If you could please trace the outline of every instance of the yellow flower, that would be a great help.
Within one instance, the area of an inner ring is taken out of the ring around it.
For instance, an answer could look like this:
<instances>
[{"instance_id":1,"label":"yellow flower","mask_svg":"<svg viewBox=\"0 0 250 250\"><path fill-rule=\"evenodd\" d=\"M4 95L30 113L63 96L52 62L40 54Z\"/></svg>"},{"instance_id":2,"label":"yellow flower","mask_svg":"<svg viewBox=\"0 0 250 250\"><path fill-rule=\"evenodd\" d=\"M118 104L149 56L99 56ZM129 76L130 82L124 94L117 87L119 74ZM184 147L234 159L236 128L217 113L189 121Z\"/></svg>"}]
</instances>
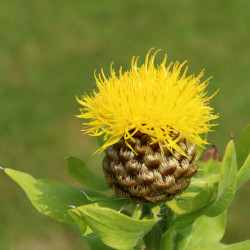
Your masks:
<instances>
[{"instance_id":1,"label":"yellow flower","mask_svg":"<svg viewBox=\"0 0 250 250\"><path fill-rule=\"evenodd\" d=\"M181 154L186 155L177 143L182 135L190 142L201 146L207 143L200 135L209 131L211 127L216 125L208 123L219 116L212 114L213 110L209 105L209 101L217 92L211 96L207 96L206 88L210 78L202 82L203 71L197 76L192 75L187 76L187 65L182 73L181 71L186 62L166 65L167 54L160 65L154 66L154 60L157 52L150 56L150 50L146 56L145 63L141 66L137 65L137 58L133 57L130 70L122 72L122 66L117 75L111 65L111 76L106 78L102 69L99 75L95 77L98 90L94 90L91 96L84 94L81 100L77 99L82 106L80 118L89 119L84 125L83 132L92 136L97 136L104 135L105 144L98 151L102 151L106 148L116 143L123 137L128 147L133 148L127 143L129 138L133 140L133 134L139 131L150 136L153 142L160 142L160 146L165 145L172 153L174 149ZM174 132L178 132L179 135L177 139L170 135Z\"/></svg>"}]
</instances>

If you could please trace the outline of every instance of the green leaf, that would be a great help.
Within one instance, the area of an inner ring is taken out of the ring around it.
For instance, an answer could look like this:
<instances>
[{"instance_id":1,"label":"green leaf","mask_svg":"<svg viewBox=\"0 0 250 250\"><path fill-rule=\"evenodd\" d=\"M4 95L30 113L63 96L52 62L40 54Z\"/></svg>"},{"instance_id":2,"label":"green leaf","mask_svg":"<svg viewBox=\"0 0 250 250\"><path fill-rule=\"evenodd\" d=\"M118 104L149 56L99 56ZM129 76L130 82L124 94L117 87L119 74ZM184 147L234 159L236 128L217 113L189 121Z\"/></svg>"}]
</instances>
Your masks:
<instances>
[{"instance_id":1,"label":"green leaf","mask_svg":"<svg viewBox=\"0 0 250 250\"><path fill-rule=\"evenodd\" d=\"M187 200L181 199L177 199L177 198L166 202L166 205L172 209L175 213L179 214L183 214L187 212L189 209L190 211L190 202Z\"/></svg>"},{"instance_id":2,"label":"green leaf","mask_svg":"<svg viewBox=\"0 0 250 250\"><path fill-rule=\"evenodd\" d=\"M192 177L190 185L181 195L182 196L187 192L192 192L197 193L201 191L204 187L208 185L210 186L215 184L219 182L222 162L217 161L216 161L212 159L206 162L199 162L198 161L199 167L197 174L193 177Z\"/></svg>"},{"instance_id":3,"label":"green leaf","mask_svg":"<svg viewBox=\"0 0 250 250\"><path fill-rule=\"evenodd\" d=\"M86 236L94 232L88 227L83 220L80 220L79 219L80 219L78 215L76 214L70 214L70 216L73 220L75 222L76 220L79 220L79 224L78 222L78 224L71 224L74 225L77 227L78 231L82 236Z\"/></svg>"},{"instance_id":4,"label":"green leaf","mask_svg":"<svg viewBox=\"0 0 250 250\"><path fill-rule=\"evenodd\" d=\"M106 181L103 177L99 176L91 171L84 163L84 162L79 159L75 157L69 157L67 160L67 167L69 175L76 180L81 184L86 187L92 189L99 191L104 191L109 190L109 188Z\"/></svg>"},{"instance_id":5,"label":"green leaf","mask_svg":"<svg viewBox=\"0 0 250 250\"><path fill-rule=\"evenodd\" d=\"M204 214L213 206L214 202L213 195L215 190L214 187L207 187L195 197L191 205L192 209L187 213L178 216L172 221L171 226L172 227L176 229L174 230L182 230L191 224L199 217Z\"/></svg>"},{"instance_id":6,"label":"green leaf","mask_svg":"<svg viewBox=\"0 0 250 250\"><path fill-rule=\"evenodd\" d=\"M108 197L107 199L104 199L96 202L92 204L92 206L101 207L106 207L112 209L116 211L125 212L131 214L130 211L130 206L132 202L133 201L127 200L129 199L124 199L112 197ZM134 203L133 204L134 206Z\"/></svg>"},{"instance_id":7,"label":"green leaf","mask_svg":"<svg viewBox=\"0 0 250 250\"><path fill-rule=\"evenodd\" d=\"M222 164L220 181L219 184L218 191L218 195L216 200L212 208L208 211L207 215L210 216L216 216L218 215L227 209L227 208L231 203L235 194L237 181L237 170L236 157L233 140L232 142L232 139L228 144L225 153Z\"/></svg>"},{"instance_id":8,"label":"green leaf","mask_svg":"<svg viewBox=\"0 0 250 250\"><path fill-rule=\"evenodd\" d=\"M97 249L104 250L114 250L114 248L112 248L104 244L99 238L96 234L92 233L86 236L84 236L84 238L87 242L91 250L99 250Z\"/></svg>"},{"instance_id":9,"label":"green leaf","mask_svg":"<svg viewBox=\"0 0 250 250\"><path fill-rule=\"evenodd\" d=\"M143 241L139 241L137 245L130 250L141 250L146 248L146 246L144 242Z\"/></svg>"},{"instance_id":10,"label":"green leaf","mask_svg":"<svg viewBox=\"0 0 250 250\"><path fill-rule=\"evenodd\" d=\"M82 223L83 220L103 242L107 245L114 248L121 249L129 249L135 246L139 238L144 236L154 225L159 219L143 220L137 220L129 217L120 213L109 208L97 207L90 205L86 205L72 209L69 213L74 216L75 213L79 218L75 221L78 224Z\"/></svg>"},{"instance_id":11,"label":"green leaf","mask_svg":"<svg viewBox=\"0 0 250 250\"><path fill-rule=\"evenodd\" d=\"M237 189L245 183L250 177L250 156L249 154L243 165L240 169L237 175Z\"/></svg>"},{"instance_id":12,"label":"green leaf","mask_svg":"<svg viewBox=\"0 0 250 250\"><path fill-rule=\"evenodd\" d=\"M221 167L222 163L218 161L216 161L212 159L208 160L210 161L204 162L198 162L199 167L198 170L197 174L191 179L195 179L197 178L202 179L209 183L209 177L215 175L220 174L221 170Z\"/></svg>"},{"instance_id":13,"label":"green leaf","mask_svg":"<svg viewBox=\"0 0 250 250\"><path fill-rule=\"evenodd\" d=\"M197 195L194 198L191 205L191 211L195 211L208 204L212 199L215 192L215 188L212 186L207 186Z\"/></svg>"},{"instance_id":14,"label":"green leaf","mask_svg":"<svg viewBox=\"0 0 250 250\"><path fill-rule=\"evenodd\" d=\"M235 250L249 250L250 248L250 240L246 240L248 241L245 241L233 244L228 245L224 245L223 248L224 249L230 250L228 249Z\"/></svg>"},{"instance_id":15,"label":"green leaf","mask_svg":"<svg viewBox=\"0 0 250 250\"><path fill-rule=\"evenodd\" d=\"M196 160L198 160L202 154L205 148L201 147L196 145L197 153ZM204 133L200 135L200 136L202 140L206 140L207 136L207 133Z\"/></svg>"},{"instance_id":16,"label":"green leaf","mask_svg":"<svg viewBox=\"0 0 250 250\"><path fill-rule=\"evenodd\" d=\"M87 242L91 250L99 250L97 249L104 250L115 250L115 249L108 246L103 243L96 234L92 233L86 236L84 236L84 238Z\"/></svg>"},{"instance_id":17,"label":"green leaf","mask_svg":"<svg viewBox=\"0 0 250 250\"><path fill-rule=\"evenodd\" d=\"M68 214L68 210L72 209L72 206L78 206L93 203L86 197L85 193L89 196L93 195L96 197L105 197L102 195L96 193L92 191L84 190L74 187L52 180L40 179L36 179L30 175L22 172L6 168L4 170L6 174L22 188L29 198L33 205L38 211L59 221L64 222L70 223L74 223L74 221Z\"/></svg>"},{"instance_id":18,"label":"green leaf","mask_svg":"<svg viewBox=\"0 0 250 250\"><path fill-rule=\"evenodd\" d=\"M233 244L227 245L221 243L203 242L200 243L196 245L189 248L187 249L190 250L212 250L210 249L217 250L224 250L222 249L231 250L249 250L250 248L250 240L246 241L245 241Z\"/></svg>"},{"instance_id":19,"label":"green leaf","mask_svg":"<svg viewBox=\"0 0 250 250\"><path fill-rule=\"evenodd\" d=\"M221 240L223 236L225 231L226 221L226 212L225 212L215 217L208 217L203 215L196 220L192 226L192 231L190 235L188 237L188 244L185 246L188 247L194 245L195 245L200 242L204 242L207 241L217 243Z\"/></svg>"},{"instance_id":20,"label":"green leaf","mask_svg":"<svg viewBox=\"0 0 250 250\"><path fill-rule=\"evenodd\" d=\"M143 205L139 204L137 204L134 209L132 213L131 217L135 219L139 219L141 217L142 213L142 211Z\"/></svg>"},{"instance_id":21,"label":"green leaf","mask_svg":"<svg viewBox=\"0 0 250 250\"><path fill-rule=\"evenodd\" d=\"M153 215L156 216L160 213L160 207L159 203L149 203L150 208Z\"/></svg>"},{"instance_id":22,"label":"green leaf","mask_svg":"<svg viewBox=\"0 0 250 250\"><path fill-rule=\"evenodd\" d=\"M181 197L180 198L176 198L166 202L166 205L170 207L175 213L180 214L187 214L188 212L196 210L210 202L212 198L215 191L214 187L212 186L207 186L199 193L183 193Z\"/></svg>"},{"instance_id":23,"label":"green leaf","mask_svg":"<svg viewBox=\"0 0 250 250\"><path fill-rule=\"evenodd\" d=\"M207 242L202 242L198 243L198 244L187 249L188 250L212 250L210 249L215 250L220 250L224 249L224 247L225 245L221 243Z\"/></svg>"},{"instance_id":24,"label":"green leaf","mask_svg":"<svg viewBox=\"0 0 250 250\"><path fill-rule=\"evenodd\" d=\"M132 202L127 199L122 199L114 197L106 197L106 198L95 202L91 204L91 206L96 207L102 207L112 209L118 212L119 211L124 212L126 208L127 205ZM75 213L69 215L75 220L73 221L78 221L78 225L83 236L88 235L88 234L94 232L88 227L90 226L86 225L84 221L79 214Z\"/></svg>"},{"instance_id":25,"label":"green leaf","mask_svg":"<svg viewBox=\"0 0 250 250\"><path fill-rule=\"evenodd\" d=\"M178 230L184 229L185 227L189 225L199 217L202 215L204 215L211 207L214 201L215 200L213 200L209 202L209 203L202 207L196 210L191 212L177 217L173 222L172 226Z\"/></svg>"},{"instance_id":26,"label":"green leaf","mask_svg":"<svg viewBox=\"0 0 250 250\"><path fill-rule=\"evenodd\" d=\"M185 229L180 231L176 233L176 235L174 239L174 249L187 249L189 243L190 235L192 232L192 225L189 225L191 226L185 228Z\"/></svg>"},{"instance_id":27,"label":"green leaf","mask_svg":"<svg viewBox=\"0 0 250 250\"><path fill-rule=\"evenodd\" d=\"M250 153L250 123L243 131L238 140L235 148L237 157L237 162L238 170L242 167L245 161Z\"/></svg>"},{"instance_id":28,"label":"green leaf","mask_svg":"<svg viewBox=\"0 0 250 250\"><path fill-rule=\"evenodd\" d=\"M211 194L212 196L215 191L213 185L215 183L219 180L219 178L216 173L216 175L207 174L209 175L206 177L201 176L200 178L192 178L190 186L182 193L177 197L176 198L166 202L167 206L169 206L175 213L180 214L184 214L190 211L191 209L192 203L195 197L200 197L198 196L197 196L201 191L203 195L207 190L208 192L207 187L212 188L208 191L210 192L211 190ZM206 197L206 194L205 196L201 195L201 197ZM207 171L201 171L204 172L209 172ZM207 170L205 169L200 169L203 170ZM216 161L212 161L210 162L214 162ZM207 165L210 166L210 164Z\"/></svg>"}]
</instances>

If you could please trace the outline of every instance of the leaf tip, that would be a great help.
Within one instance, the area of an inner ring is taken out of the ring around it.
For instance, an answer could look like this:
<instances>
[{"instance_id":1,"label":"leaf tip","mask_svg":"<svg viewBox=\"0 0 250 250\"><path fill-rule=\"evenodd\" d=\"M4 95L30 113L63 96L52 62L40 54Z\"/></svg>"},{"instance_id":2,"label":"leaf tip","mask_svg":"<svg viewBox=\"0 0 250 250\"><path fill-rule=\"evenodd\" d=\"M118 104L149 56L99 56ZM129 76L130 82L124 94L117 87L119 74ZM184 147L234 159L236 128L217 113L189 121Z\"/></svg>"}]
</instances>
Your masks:
<instances>
[{"instance_id":1,"label":"leaf tip","mask_svg":"<svg viewBox=\"0 0 250 250\"><path fill-rule=\"evenodd\" d=\"M0 170L6 171L5 170L4 168L0 166Z\"/></svg>"},{"instance_id":2,"label":"leaf tip","mask_svg":"<svg viewBox=\"0 0 250 250\"><path fill-rule=\"evenodd\" d=\"M233 140L234 138L234 136L232 132L231 131L230 140Z\"/></svg>"},{"instance_id":3,"label":"leaf tip","mask_svg":"<svg viewBox=\"0 0 250 250\"><path fill-rule=\"evenodd\" d=\"M234 142L233 137L231 137L227 145L231 145L232 144L234 148Z\"/></svg>"}]
</instances>

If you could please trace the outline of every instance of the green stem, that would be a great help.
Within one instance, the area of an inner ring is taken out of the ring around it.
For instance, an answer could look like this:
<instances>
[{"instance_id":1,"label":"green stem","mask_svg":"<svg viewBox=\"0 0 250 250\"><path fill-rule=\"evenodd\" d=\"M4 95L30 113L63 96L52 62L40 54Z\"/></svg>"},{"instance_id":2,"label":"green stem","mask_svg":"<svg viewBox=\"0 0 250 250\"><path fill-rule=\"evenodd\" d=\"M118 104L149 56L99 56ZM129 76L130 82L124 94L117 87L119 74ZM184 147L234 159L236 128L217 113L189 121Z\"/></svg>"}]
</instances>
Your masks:
<instances>
[{"instance_id":1,"label":"green stem","mask_svg":"<svg viewBox=\"0 0 250 250\"><path fill-rule=\"evenodd\" d=\"M160 205L160 214L157 216L161 217L161 220L156 224L154 226L143 238L145 244L147 249L152 249L156 250L165 249L160 246L164 246L168 241L168 235L167 231L171 222L173 218L173 211L164 203ZM144 204L146 205L143 205L142 213L144 218L148 218L154 216L152 212L151 213L150 205ZM167 249L169 248L164 248Z\"/></svg>"},{"instance_id":2,"label":"green stem","mask_svg":"<svg viewBox=\"0 0 250 250\"><path fill-rule=\"evenodd\" d=\"M159 250L173 250L173 244L175 233L172 229L169 229L169 230L165 232L162 236L160 244L160 246Z\"/></svg>"},{"instance_id":3,"label":"green stem","mask_svg":"<svg viewBox=\"0 0 250 250\"><path fill-rule=\"evenodd\" d=\"M162 231L161 227L159 223L157 223L143 238L145 244L147 249L151 249L158 250L160 249L160 244L162 235Z\"/></svg>"}]
</instances>

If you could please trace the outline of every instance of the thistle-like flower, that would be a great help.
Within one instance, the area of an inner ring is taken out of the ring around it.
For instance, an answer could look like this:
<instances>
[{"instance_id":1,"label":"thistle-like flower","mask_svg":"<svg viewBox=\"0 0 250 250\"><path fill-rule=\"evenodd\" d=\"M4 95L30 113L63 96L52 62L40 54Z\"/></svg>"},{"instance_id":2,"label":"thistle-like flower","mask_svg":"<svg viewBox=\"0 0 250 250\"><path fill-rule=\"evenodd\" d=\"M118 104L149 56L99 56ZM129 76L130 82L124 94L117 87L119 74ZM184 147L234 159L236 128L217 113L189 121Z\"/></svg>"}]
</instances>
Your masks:
<instances>
[{"instance_id":1,"label":"thistle-like flower","mask_svg":"<svg viewBox=\"0 0 250 250\"><path fill-rule=\"evenodd\" d=\"M77 101L82 105L80 118L89 119L84 125L83 132L92 136L104 136L105 142L98 152L105 150L106 155L103 161L103 168L106 180L119 197L125 197L138 202L154 202L171 198L188 187L191 178L197 171L198 167L195 161L196 151L195 145L203 146L208 143L199 136L208 132L214 124L208 123L219 116L212 114L213 110L209 105L209 101L216 93L208 97L205 91L210 78L202 82L203 70L196 78L194 75L186 76L187 66L181 71L186 62L166 65L167 55L159 66L154 66L155 53L150 57L149 51L143 65L138 68L137 63L138 59L133 57L130 70L123 72L121 67L117 76L111 64L111 76L107 79L102 70L100 75L95 76L97 88L91 96L85 95Z\"/></svg>"}]
</instances>

